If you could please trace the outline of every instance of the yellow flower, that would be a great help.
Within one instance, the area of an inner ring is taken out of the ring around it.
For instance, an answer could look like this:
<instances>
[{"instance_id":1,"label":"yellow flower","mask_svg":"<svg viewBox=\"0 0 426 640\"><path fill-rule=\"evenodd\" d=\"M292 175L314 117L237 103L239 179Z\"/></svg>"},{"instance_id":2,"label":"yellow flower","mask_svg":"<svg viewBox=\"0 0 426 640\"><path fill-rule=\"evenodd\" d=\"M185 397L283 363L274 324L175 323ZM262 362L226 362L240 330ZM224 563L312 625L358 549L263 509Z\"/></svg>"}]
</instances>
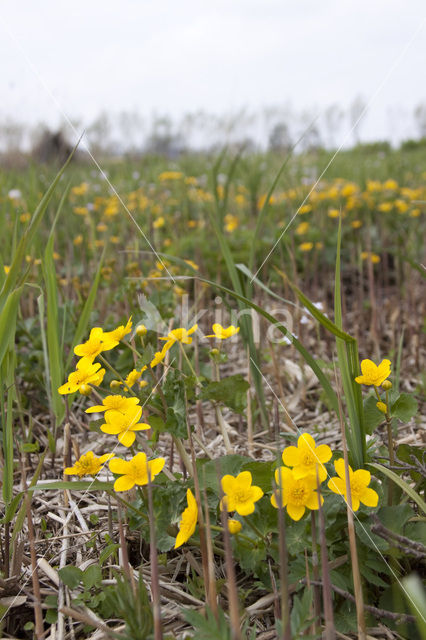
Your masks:
<instances>
[{"instance_id":1,"label":"yellow flower","mask_svg":"<svg viewBox=\"0 0 426 640\"><path fill-rule=\"evenodd\" d=\"M142 337L146 335L148 330L147 329L145 325L141 324L136 327L136 334L138 337Z\"/></svg>"},{"instance_id":2,"label":"yellow flower","mask_svg":"<svg viewBox=\"0 0 426 640\"><path fill-rule=\"evenodd\" d=\"M132 324L132 318L130 317L125 326L121 325L115 329L109 332L105 332L104 335L113 340L119 341L123 339L127 334L131 332Z\"/></svg>"},{"instance_id":3,"label":"yellow flower","mask_svg":"<svg viewBox=\"0 0 426 640\"><path fill-rule=\"evenodd\" d=\"M142 374L147 368L145 365L140 371L133 369L127 376L125 380L125 386L129 389L140 379Z\"/></svg>"},{"instance_id":4,"label":"yellow flower","mask_svg":"<svg viewBox=\"0 0 426 640\"><path fill-rule=\"evenodd\" d=\"M369 471L361 469L355 470L355 473L349 465L349 474L352 508L356 512L360 506L360 502L369 507L375 507L378 503L378 495L376 491L368 487L371 480L371 475ZM337 459L334 464L337 473L339 477L330 479L328 483L329 489L335 493L344 496L346 503L346 487L345 464L343 459Z\"/></svg>"},{"instance_id":5,"label":"yellow flower","mask_svg":"<svg viewBox=\"0 0 426 640\"><path fill-rule=\"evenodd\" d=\"M166 354L172 343L167 342L164 346L162 350L155 353L153 359L150 363L150 367L153 368L163 361L166 355Z\"/></svg>"},{"instance_id":6,"label":"yellow flower","mask_svg":"<svg viewBox=\"0 0 426 640\"><path fill-rule=\"evenodd\" d=\"M58 393L64 395L73 393L80 389L86 385L93 384L91 385L98 386L102 381L105 373L105 369L100 369L100 363L94 363L83 357L77 364L76 370L69 375L67 382L58 388Z\"/></svg>"},{"instance_id":7,"label":"yellow flower","mask_svg":"<svg viewBox=\"0 0 426 640\"><path fill-rule=\"evenodd\" d=\"M189 259L185 259L184 261L195 270L199 270L199 266L193 261Z\"/></svg>"},{"instance_id":8,"label":"yellow flower","mask_svg":"<svg viewBox=\"0 0 426 640\"><path fill-rule=\"evenodd\" d=\"M78 207L74 207L73 210L75 214L84 216L88 214L89 212L88 208L86 207L76 206Z\"/></svg>"},{"instance_id":9,"label":"yellow flower","mask_svg":"<svg viewBox=\"0 0 426 640\"><path fill-rule=\"evenodd\" d=\"M221 483L222 489L225 494L220 503L221 509L225 509L229 512L236 511L239 515L244 516L254 513L255 507L254 503L260 499L265 494L259 486L252 486L252 474L248 471L243 471L236 477L229 475L222 476Z\"/></svg>"},{"instance_id":10,"label":"yellow flower","mask_svg":"<svg viewBox=\"0 0 426 640\"><path fill-rule=\"evenodd\" d=\"M375 363L368 359L364 359L361 363L361 369L362 375L355 378L355 381L359 384L379 386L388 378L391 373L391 360L385 359L377 366Z\"/></svg>"},{"instance_id":11,"label":"yellow flower","mask_svg":"<svg viewBox=\"0 0 426 640\"><path fill-rule=\"evenodd\" d=\"M305 204L299 208L298 213L302 215L311 211L312 209L312 205L308 204Z\"/></svg>"},{"instance_id":12,"label":"yellow flower","mask_svg":"<svg viewBox=\"0 0 426 640\"><path fill-rule=\"evenodd\" d=\"M234 535L240 532L242 528L242 524L240 521L233 519L229 519L228 522L228 529L231 534Z\"/></svg>"},{"instance_id":13,"label":"yellow flower","mask_svg":"<svg viewBox=\"0 0 426 640\"><path fill-rule=\"evenodd\" d=\"M182 178L183 177L183 173L182 172L174 171L163 171L158 177L159 181L163 182L164 181L169 181L178 180Z\"/></svg>"},{"instance_id":14,"label":"yellow flower","mask_svg":"<svg viewBox=\"0 0 426 640\"><path fill-rule=\"evenodd\" d=\"M328 211L328 217L333 218L338 218L340 214L340 213L339 209L331 208Z\"/></svg>"},{"instance_id":15,"label":"yellow flower","mask_svg":"<svg viewBox=\"0 0 426 640\"><path fill-rule=\"evenodd\" d=\"M300 520L304 515L306 508L313 510L318 509L318 494L316 490L316 482L311 475L301 478L296 478L293 470L286 467L281 467L275 471L275 481L277 486L277 496L274 493L271 497L271 503L273 507L278 508L277 497L281 495L282 507L286 507L288 515L295 521ZM321 495L321 504L323 503L323 499Z\"/></svg>"},{"instance_id":16,"label":"yellow flower","mask_svg":"<svg viewBox=\"0 0 426 640\"><path fill-rule=\"evenodd\" d=\"M237 217L231 214L226 214L224 217L225 226L225 230L230 233L234 231L239 226L239 222Z\"/></svg>"},{"instance_id":17,"label":"yellow flower","mask_svg":"<svg viewBox=\"0 0 426 640\"><path fill-rule=\"evenodd\" d=\"M296 228L295 232L297 235L301 235L305 234L308 230L310 225L309 224L308 222L301 222Z\"/></svg>"},{"instance_id":18,"label":"yellow flower","mask_svg":"<svg viewBox=\"0 0 426 640\"><path fill-rule=\"evenodd\" d=\"M295 479L298 479L310 476L314 481L316 487L316 469L318 465L318 476L321 483L327 478L327 472L323 464L328 462L332 456L332 452L329 446L324 444L316 447L314 438L309 433L304 433L298 439L297 447L291 445L284 450L282 456L283 463L289 467L293 467L293 474Z\"/></svg>"},{"instance_id":19,"label":"yellow flower","mask_svg":"<svg viewBox=\"0 0 426 640\"><path fill-rule=\"evenodd\" d=\"M354 220L351 222L351 226L353 229L357 229L361 227L362 225L362 221L357 219L358 220Z\"/></svg>"},{"instance_id":20,"label":"yellow flower","mask_svg":"<svg viewBox=\"0 0 426 640\"><path fill-rule=\"evenodd\" d=\"M4 273L7 275L8 274L10 270L10 266L8 265L4 265Z\"/></svg>"},{"instance_id":21,"label":"yellow flower","mask_svg":"<svg viewBox=\"0 0 426 640\"><path fill-rule=\"evenodd\" d=\"M145 423L140 423L137 421L141 418L142 412L142 407L138 406L134 406L127 409L125 413L115 410L108 410L105 414L105 422L100 428L102 432L112 435L117 435L120 443L126 447L130 447L135 442L135 431L147 430L151 428L149 424Z\"/></svg>"},{"instance_id":22,"label":"yellow flower","mask_svg":"<svg viewBox=\"0 0 426 640\"><path fill-rule=\"evenodd\" d=\"M176 538L174 549L176 549L186 542L193 534L196 527L198 516L198 509L196 501L190 489L187 489L187 508L183 511L179 525L179 532Z\"/></svg>"},{"instance_id":23,"label":"yellow flower","mask_svg":"<svg viewBox=\"0 0 426 640\"><path fill-rule=\"evenodd\" d=\"M145 453L141 452L134 456L131 460L127 461L120 459L111 460L109 464L109 468L112 473L122 476L115 481L114 486L114 491L128 491L136 485L141 486L147 485L149 480L153 480L163 469L165 462L165 458L157 458L148 462ZM148 471L150 477L148 479Z\"/></svg>"},{"instance_id":24,"label":"yellow flower","mask_svg":"<svg viewBox=\"0 0 426 640\"><path fill-rule=\"evenodd\" d=\"M163 227L165 224L165 218L162 216L161 215L158 219L153 222L153 228L156 229Z\"/></svg>"},{"instance_id":25,"label":"yellow flower","mask_svg":"<svg viewBox=\"0 0 426 640\"><path fill-rule=\"evenodd\" d=\"M118 344L118 340L117 340L103 332L102 328L96 327L91 330L89 340L77 346L73 349L75 354L90 361L92 361L99 354L104 351L110 350Z\"/></svg>"},{"instance_id":26,"label":"yellow flower","mask_svg":"<svg viewBox=\"0 0 426 640\"><path fill-rule=\"evenodd\" d=\"M160 340L165 340L166 344L163 350L166 348L170 348L175 342L179 342L185 344L191 344L192 342L191 334L193 334L197 329L199 325L196 324L188 330L184 328L178 328L169 332L167 337L161 337Z\"/></svg>"},{"instance_id":27,"label":"yellow flower","mask_svg":"<svg viewBox=\"0 0 426 640\"><path fill-rule=\"evenodd\" d=\"M304 242L299 245L300 250L304 252L308 252L312 250L313 246L314 246L312 242Z\"/></svg>"},{"instance_id":28,"label":"yellow flower","mask_svg":"<svg viewBox=\"0 0 426 640\"><path fill-rule=\"evenodd\" d=\"M215 323L212 327L214 334L208 335L205 337L213 337L217 339L226 339L235 335L239 332L240 328L232 325L226 328L222 327L219 323Z\"/></svg>"},{"instance_id":29,"label":"yellow flower","mask_svg":"<svg viewBox=\"0 0 426 640\"><path fill-rule=\"evenodd\" d=\"M80 234L74 237L73 244L76 246L78 246L82 244L83 240L83 236Z\"/></svg>"},{"instance_id":30,"label":"yellow flower","mask_svg":"<svg viewBox=\"0 0 426 640\"><path fill-rule=\"evenodd\" d=\"M134 397L130 398L125 397L120 395L111 395L104 398L102 402L102 405L98 405L90 407L84 412L88 413L103 412L103 411L114 410L124 413L131 407L139 404L139 399Z\"/></svg>"},{"instance_id":31,"label":"yellow flower","mask_svg":"<svg viewBox=\"0 0 426 640\"><path fill-rule=\"evenodd\" d=\"M64 473L67 475L78 475L80 478L86 475L90 475L94 476L97 475L103 466L104 463L114 457L113 453L105 454L97 458L92 451L88 451L87 454L82 455L74 464L74 466L65 468Z\"/></svg>"}]
</instances>

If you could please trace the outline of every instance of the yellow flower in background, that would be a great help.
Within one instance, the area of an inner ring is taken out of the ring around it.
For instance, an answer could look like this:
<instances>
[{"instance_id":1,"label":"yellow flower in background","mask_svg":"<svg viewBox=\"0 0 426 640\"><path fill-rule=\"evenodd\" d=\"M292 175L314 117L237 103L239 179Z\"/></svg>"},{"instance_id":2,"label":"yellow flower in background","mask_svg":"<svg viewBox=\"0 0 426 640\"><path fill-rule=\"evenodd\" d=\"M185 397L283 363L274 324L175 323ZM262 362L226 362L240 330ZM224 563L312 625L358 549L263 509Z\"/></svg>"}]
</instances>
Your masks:
<instances>
[{"instance_id":1,"label":"yellow flower in background","mask_svg":"<svg viewBox=\"0 0 426 640\"><path fill-rule=\"evenodd\" d=\"M364 359L361 363L361 369L362 375L355 378L355 381L360 384L379 386L388 378L391 373L391 360L385 359L378 365L369 359Z\"/></svg>"},{"instance_id":2,"label":"yellow flower in background","mask_svg":"<svg viewBox=\"0 0 426 640\"><path fill-rule=\"evenodd\" d=\"M107 453L97 458L92 451L89 451L83 455L76 461L72 467L65 468L64 473L67 475L77 475L81 477L88 475L94 476L98 474L106 461L114 457L114 453Z\"/></svg>"},{"instance_id":3,"label":"yellow flower in background","mask_svg":"<svg viewBox=\"0 0 426 640\"><path fill-rule=\"evenodd\" d=\"M309 229L309 225L310 226L308 222L301 222L296 228L295 233L298 235L302 235L306 233Z\"/></svg>"},{"instance_id":4,"label":"yellow flower in background","mask_svg":"<svg viewBox=\"0 0 426 640\"><path fill-rule=\"evenodd\" d=\"M190 489L188 489L186 494L188 507L183 511L179 525L179 532L176 538L174 549L176 549L186 542L193 534L195 530L198 518L198 507L195 498Z\"/></svg>"},{"instance_id":5,"label":"yellow flower in background","mask_svg":"<svg viewBox=\"0 0 426 640\"><path fill-rule=\"evenodd\" d=\"M362 225L362 221L360 220L354 220L351 222L351 226L353 229L357 229L361 227Z\"/></svg>"},{"instance_id":6,"label":"yellow flower in background","mask_svg":"<svg viewBox=\"0 0 426 640\"><path fill-rule=\"evenodd\" d=\"M159 217L159 218L154 221L152 225L154 229L158 229L163 227L165 224L165 218L162 216Z\"/></svg>"},{"instance_id":7,"label":"yellow flower in background","mask_svg":"<svg viewBox=\"0 0 426 640\"><path fill-rule=\"evenodd\" d=\"M380 256L372 252L364 251L361 254L361 259L364 260L370 259L371 263L376 264L380 262Z\"/></svg>"},{"instance_id":8,"label":"yellow flower in background","mask_svg":"<svg viewBox=\"0 0 426 640\"><path fill-rule=\"evenodd\" d=\"M158 178L160 182L169 181L179 180L183 177L183 173L178 171L163 171L158 177Z\"/></svg>"},{"instance_id":9,"label":"yellow flower in background","mask_svg":"<svg viewBox=\"0 0 426 640\"><path fill-rule=\"evenodd\" d=\"M179 342L183 344L192 344L192 338L190 337L198 328L198 324L194 324L190 329L180 328L175 329L169 332L167 337L159 337L160 340L166 341L166 345L164 346L162 351L171 347L175 342Z\"/></svg>"},{"instance_id":10,"label":"yellow flower in background","mask_svg":"<svg viewBox=\"0 0 426 640\"><path fill-rule=\"evenodd\" d=\"M233 519L229 519L228 522L228 529L231 535L234 535L240 532L242 528L242 524L240 521Z\"/></svg>"},{"instance_id":11,"label":"yellow flower in background","mask_svg":"<svg viewBox=\"0 0 426 640\"><path fill-rule=\"evenodd\" d=\"M230 214L226 214L224 217L225 227L224 227L226 231L230 233L237 229L239 225L239 221L237 217L234 215Z\"/></svg>"},{"instance_id":12,"label":"yellow flower in background","mask_svg":"<svg viewBox=\"0 0 426 640\"><path fill-rule=\"evenodd\" d=\"M115 410L108 410L105 414L105 422L100 428L102 432L112 435L117 435L119 443L129 448L135 441L135 431L147 430L151 428L149 424L138 422L142 415L142 407L139 406L130 407L125 413Z\"/></svg>"},{"instance_id":13,"label":"yellow flower in background","mask_svg":"<svg viewBox=\"0 0 426 640\"><path fill-rule=\"evenodd\" d=\"M281 467L275 470L275 482L277 486L277 490L271 497L271 503L273 507L278 508L277 498L281 497L281 506L286 507L288 515L294 520L297 521L303 517L306 509L315 510L319 509L318 500L318 494L316 490L317 484L311 475L301 478L296 478L293 470L286 467ZM321 504L323 503L323 499L321 495Z\"/></svg>"},{"instance_id":14,"label":"yellow flower in background","mask_svg":"<svg viewBox=\"0 0 426 640\"><path fill-rule=\"evenodd\" d=\"M153 368L163 361L172 343L167 342L164 346L162 350L155 353L153 359L150 363L150 367Z\"/></svg>"},{"instance_id":15,"label":"yellow flower in background","mask_svg":"<svg viewBox=\"0 0 426 640\"><path fill-rule=\"evenodd\" d=\"M215 323L212 327L214 333L206 336L208 338L213 337L217 339L226 339L235 335L240 331L240 327L236 327L232 325L226 328L222 327L219 323Z\"/></svg>"},{"instance_id":16,"label":"yellow flower in background","mask_svg":"<svg viewBox=\"0 0 426 640\"><path fill-rule=\"evenodd\" d=\"M74 207L73 210L75 214L83 216L87 215L89 212L88 208L87 207L83 207L79 206L78 207Z\"/></svg>"},{"instance_id":17,"label":"yellow flower in background","mask_svg":"<svg viewBox=\"0 0 426 640\"><path fill-rule=\"evenodd\" d=\"M301 206L298 211L297 213L302 215L311 211L312 209L312 205L308 204L304 204L306 205Z\"/></svg>"},{"instance_id":18,"label":"yellow flower in background","mask_svg":"<svg viewBox=\"0 0 426 640\"><path fill-rule=\"evenodd\" d=\"M125 380L125 386L130 389L136 382L140 380L142 374L147 368L145 365L140 371L133 369L127 376Z\"/></svg>"},{"instance_id":19,"label":"yellow flower in background","mask_svg":"<svg viewBox=\"0 0 426 640\"><path fill-rule=\"evenodd\" d=\"M340 213L339 209L334 208L330 208L328 211L328 217L333 218L338 218L340 215Z\"/></svg>"},{"instance_id":20,"label":"yellow flower in background","mask_svg":"<svg viewBox=\"0 0 426 640\"><path fill-rule=\"evenodd\" d=\"M226 509L228 512L235 511L241 516L245 516L254 512L255 508L255 503L265 494L260 487L252 485L252 474L248 471L243 471L236 477L229 475L222 476L221 483L222 489L225 495L221 500L220 506L222 510Z\"/></svg>"},{"instance_id":21,"label":"yellow flower in background","mask_svg":"<svg viewBox=\"0 0 426 640\"><path fill-rule=\"evenodd\" d=\"M193 261L189 259L185 259L184 262L185 262L195 270L199 271L199 266Z\"/></svg>"},{"instance_id":22,"label":"yellow flower in background","mask_svg":"<svg viewBox=\"0 0 426 640\"><path fill-rule=\"evenodd\" d=\"M313 246L314 246L312 242L304 242L299 245L300 250L304 252L308 252L312 250Z\"/></svg>"},{"instance_id":23,"label":"yellow flower in background","mask_svg":"<svg viewBox=\"0 0 426 640\"><path fill-rule=\"evenodd\" d=\"M139 399L135 397L129 398L119 395L111 395L104 398L102 402L102 405L98 405L90 407L84 412L89 413L99 413L105 411L112 410L116 410L120 412L124 413L131 407L135 406L139 403Z\"/></svg>"},{"instance_id":24,"label":"yellow flower in background","mask_svg":"<svg viewBox=\"0 0 426 640\"><path fill-rule=\"evenodd\" d=\"M122 476L115 481L114 486L114 491L128 491L136 485L141 486L147 485L149 480L153 480L162 470L165 464L165 458L157 458L147 462L147 457L145 453L141 452L134 456L131 460L127 461L116 458L109 463L109 468L112 473Z\"/></svg>"},{"instance_id":25,"label":"yellow flower in background","mask_svg":"<svg viewBox=\"0 0 426 640\"><path fill-rule=\"evenodd\" d=\"M131 332L132 326L132 317L130 317L125 326L121 325L115 329L111 331L103 333L104 335L113 340L117 341L121 341L125 336Z\"/></svg>"},{"instance_id":26,"label":"yellow flower in background","mask_svg":"<svg viewBox=\"0 0 426 640\"><path fill-rule=\"evenodd\" d=\"M69 375L67 382L58 388L58 393L62 395L74 393L75 392L83 387L83 396L85 391L84 387L90 384L97 387L102 381L105 373L105 369L100 369L100 363L93 363L89 360L83 357L77 364L76 370Z\"/></svg>"},{"instance_id":27,"label":"yellow flower in background","mask_svg":"<svg viewBox=\"0 0 426 640\"><path fill-rule=\"evenodd\" d=\"M89 340L75 347L74 352L76 355L91 361L102 352L113 349L120 342L107 334L99 327L94 327L90 333Z\"/></svg>"},{"instance_id":28,"label":"yellow flower in background","mask_svg":"<svg viewBox=\"0 0 426 640\"><path fill-rule=\"evenodd\" d=\"M283 464L289 467L293 467L293 474L295 479L307 477L312 477L316 485L316 469L318 465L318 476L321 483L327 478L327 472L324 466L332 457L332 451L328 445L323 444L316 447L315 440L310 434L304 433L298 439L297 446L290 446L284 449L282 456Z\"/></svg>"},{"instance_id":29,"label":"yellow flower in background","mask_svg":"<svg viewBox=\"0 0 426 640\"><path fill-rule=\"evenodd\" d=\"M79 234L80 235L75 236L73 240L73 244L76 246L80 246L83 242L83 235Z\"/></svg>"},{"instance_id":30,"label":"yellow flower in background","mask_svg":"<svg viewBox=\"0 0 426 640\"><path fill-rule=\"evenodd\" d=\"M10 270L10 266L8 265L4 265L4 273L7 275L8 274Z\"/></svg>"},{"instance_id":31,"label":"yellow flower in background","mask_svg":"<svg viewBox=\"0 0 426 640\"><path fill-rule=\"evenodd\" d=\"M371 475L369 471L361 469L355 470L355 473L349 465L349 477L352 507L353 511L357 511L361 503L370 507L375 507L378 503L378 495L376 491L368 487L371 480ZM337 473L339 477L330 479L328 483L329 489L335 493L343 496L347 503L346 494L346 480L344 459L337 459L334 464Z\"/></svg>"},{"instance_id":32,"label":"yellow flower in background","mask_svg":"<svg viewBox=\"0 0 426 640\"><path fill-rule=\"evenodd\" d=\"M74 195L81 196L79 195L84 195L87 193L89 186L86 182L84 182L79 185L72 187L71 192Z\"/></svg>"}]
</instances>

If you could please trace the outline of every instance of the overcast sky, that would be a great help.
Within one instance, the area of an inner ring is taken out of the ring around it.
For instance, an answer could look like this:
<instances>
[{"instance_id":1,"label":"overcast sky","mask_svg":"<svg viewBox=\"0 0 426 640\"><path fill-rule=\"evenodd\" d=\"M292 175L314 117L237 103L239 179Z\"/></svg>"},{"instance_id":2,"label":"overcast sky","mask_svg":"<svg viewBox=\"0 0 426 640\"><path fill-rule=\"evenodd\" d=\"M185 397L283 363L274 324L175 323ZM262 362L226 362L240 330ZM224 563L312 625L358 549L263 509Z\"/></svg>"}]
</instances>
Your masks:
<instances>
[{"instance_id":1,"label":"overcast sky","mask_svg":"<svg viewBox=\"0 0 426 640\"><path fill-rule=\"evenodd\" d=\"M389 137L391 132L403 138L413 133L412 113L415 106L426 101L426 45L425 30L426 4L424 0L212 0L149 1L141 0L71 0L1 0L0 8L0 118L12 117L30 123L42 120L54 125L66 114L69 118L80 118L84 127L102 110L114 112L137 109L145 118L154 111L178 117L185 112L200 109L221 113L245 107L253 110L290 102L295 110L310 108L319 115L329 104L337 103L346 108L358 94L371 103L362 130L364 139Z\"/></svg>"}]
</instances>

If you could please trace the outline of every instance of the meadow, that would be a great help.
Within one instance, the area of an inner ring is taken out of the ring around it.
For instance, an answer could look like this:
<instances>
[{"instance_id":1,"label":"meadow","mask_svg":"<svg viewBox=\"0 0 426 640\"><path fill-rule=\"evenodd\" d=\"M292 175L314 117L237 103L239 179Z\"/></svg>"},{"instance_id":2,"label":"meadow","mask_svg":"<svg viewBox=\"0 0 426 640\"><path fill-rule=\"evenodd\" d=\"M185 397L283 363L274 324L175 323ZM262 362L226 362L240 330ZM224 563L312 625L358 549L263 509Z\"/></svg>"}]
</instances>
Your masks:
<instances>
[{"instance_id":1,"label":"meadow","mask_svg":"<svg viewBox=\"0 0 426 640\"><path fill-rule=\"evenodd\" d=\"M4 168L0 175L0 342L2 510L0 573L0 627L3 638L225 639L426 639L424 579L426 550L424 367L424 265L426 149L420 145L396 150L367 144L335 155L324 150L296 155L257 154L226 149L216 154L189 154L173 160L153 156L101 159L101 170L79 149L63 168L30 163L22 169Z\"/></svg>"}]
</instances>

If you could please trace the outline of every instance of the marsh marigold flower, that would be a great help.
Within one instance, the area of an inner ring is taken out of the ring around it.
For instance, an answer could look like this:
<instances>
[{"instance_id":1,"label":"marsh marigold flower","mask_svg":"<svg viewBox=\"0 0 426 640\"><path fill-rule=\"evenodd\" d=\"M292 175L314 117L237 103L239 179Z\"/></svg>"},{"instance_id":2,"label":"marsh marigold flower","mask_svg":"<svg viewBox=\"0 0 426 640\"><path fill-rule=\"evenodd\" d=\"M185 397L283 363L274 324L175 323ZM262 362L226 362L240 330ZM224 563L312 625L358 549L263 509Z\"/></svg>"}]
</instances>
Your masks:
<instances>
[{"instance_id":1,"label":"marsh marigold flower","mask_svg":"<svg viewBox=\"0 0 426 640\"><path fill-rule=\"evenodd\" d=\"M229 512L236 511L239 515L244 516L248 515L254 512L255 508L255 503L265 494L260 487L252 485L252 474L248 471L243 471L236 477L229 475L222 476L221 484L224 494L225 494L220 503L221 509L225 509Z\"/></svg>"},{"instance_id":2,"label":"marsh marigold flower","mask_svg":"<svg viewBox=\"0 0 426 640\"><path fill-rule=\"evenodd\" d=\"M361 363L361 369L362 375L355 378L355 381L360 384L379 386L388 378L391 373L391 360L385 359L378 365L368 359L364 359Z\"/></svg>"},{"instance_id":3,"label":"marsh marigold flower","mask_svg":"<svg viewBox=\"0 0 426 640\"><path fill-rule=\"evenodd\" d=\"M371 475L369 471L361 469L355 470L355 473L349 465L349 475L352 509L357 512L361 502L368 507L376 507L378 503L378 495L376 491L368 487L371 480ZM343 496L347 503L346 494L346 480L344 459L339 459L334 462L335 469L339 477L335 477L329 480L328 485L329 489L335 493Z\"/></svg>"},{"instance_id":4,"label":"marsh marigold flower","mask_svg":"<svg viewBox=\"0 0 426 640\"><path fill-rule=\"evenodd\" d=\"M319 482L323 482L327 476L327 472L324 466L332 457L332 452L329 446L324 444L316 447L314 438L309 433L304 433L298 439L297 446L290 446L284 449L282 456L283 464L289 467L293 467L293 473L295 480L309 476L314 480L316 487L316 469L318 465Z\"/></svg>"},{"instance_id":5,"label":"marsh marigold flower","mask_svg":"<svg viewBox=\"0 0 426 640\"><path fill-rule=\"evenodd\" d=\"M103 398L102 405L98 405L90 407L84 412L89 413L101 412L109 410L116 410L124 414L130 407L134 407L135 405L139 404L139 399L135 397L127 398L123 396L119 395L110 395Z\"/></svg>"},{"instance_id":6,"label":"marsh marigold flower","mask_svg":"<svg viewBox=\"0 0 426 640\"><path fill-rule=\"evenodd\" d=\"M132 326L132 318L130 317L125 326L123 325L118 326L117 328L109 332L105 332L104 335L113 340L117 341L121 341L125 336L131 332Z\"/></svg>"},{"instance_id":7,"label":"marsh marigold flower","mask_svg":"<svg viewBox=\"0 0 426 640\"><path fill-rule=\"evenodd\" d=\"M192 338L190 337L197 329L199 325L195 324L191 328L187 330L184 328L178 328L173 330L168 333L167 337L161 337L160 340L167 341L162 351L166 350L172 346L175 342L179 342L183 344L192 344Z\"/></svg>"},{"instance_id":8,"label":"marsh marigold flower","mask_svg":"<svg viewBox=\"0 0 426 640\"><path fill-rule=\"evenodd\" d=\"M316 490L317 483L311 475L301 478L296 478L294 471L286 467L281 467L275 471L275 480L277 487L276 494L271 495L271 503L273 507L278 508L277 498L281 495L281 499L282 507L286 507L288 515L295 521L300 520L304 515L306 508L313 510L319 509L318 500L318 494ZM321 495L321 504L323 503L323 499Z\"/></svg>"},{"instance_id":9,"label":"marsh marigold flower","mask_svg":"<svg viewBox=\"0 0 426 640\"><path fill-rule=\"evenodd\" d=\"M85 358L83 358L77 363L76 370L69 375L67 382L58 388L58 393L62 395L74 393L78 390L83 391L83 396L87 386L88 385L98 386L102 381L105 373L105 369L101 369L100 363L93 363Z\"/></svg>"},{"instance_id":10,"label":"marsh marigold flower","mask_svg":"<svg viewBox=\"0 0 426 640\"><path fill-rule=\"evenodd\" d=\"M195 497L189 488L186 495L187 497L187 508L183 511L179 525L179 532L176 538L174 549L176 549L186 542L193 534L196 527L198 516L198 508Z\"/></svg>"},{"instance_id":11,"label":"marsh marigold flower","mask_svg":"<svg viewBox=\"0 0 426 640\"><path fill-rule=\"evenodd\" d=\"M214 334L209 335L205 336L208 338L213 337L217 339L226 339L233 336L239 332L240 328L232 325L226 328L222 327L219 323L215 323L212 327Z\"/></svg>"},{"instance_id":12,"label":"marsh marigold flower","mask_svg":"<svg viewBox=\"0 0 426 640\"><path fill-rule=\"evenodd\" d=\"M87 453L82 455L74 464L74 466L65 468L64 473L67 475L77 475L81 477L88 475L94 476L98 474L106 461L114 457L114 453L107 453L97 458L92 451L88 451Z\"/></svg>"},{"instance_id":13,"label":"marsh marigold flower","mask_svg":"<svg viewBox=\"0 0 426 640\"><path fill-rule=\"evenodd\" d=\"M157 458L147 462L147 457L145 453L141 452L134 456L131 460L127 461L116 458L109 463L109 468L112 473L122 476L115 481L114 486L114 491L128 491L136 485L141 486L147 485L149 480L148 471L151 481L161 472L165 463L165 458Z\"/></svg>"},{"instance_id":14,"label":"marsh marigold flower","mask_svg":"<svg viewBox=\"0 0 426 640\"><path fill-rule=\"evenodd\" d=\"M142 407L138 406L130 407L125 413L115 410L106 411L105 416L105 422L100 428L102 432L113 435L117 435L119 442L126 447L130 447L135 440L135 431L147 430L151 428L149 424L145 423L140 423L137 421L141 418L142 412Z\"/></svg>"},{"instance_id":15,"label":"marsh marigold flower","mask_svg":"<svg viewBox=\"0 0 426 640\"><path fill-rule=\"evenodd\" d=\"M93 361L101 352L113 349L119 342L118 340L104 332L102 328L96 327L91 330L89 338L86 342L78 345L74 348L74 352L76 355L86 359L89 361Z\"/></svg>"}]
</instances>

